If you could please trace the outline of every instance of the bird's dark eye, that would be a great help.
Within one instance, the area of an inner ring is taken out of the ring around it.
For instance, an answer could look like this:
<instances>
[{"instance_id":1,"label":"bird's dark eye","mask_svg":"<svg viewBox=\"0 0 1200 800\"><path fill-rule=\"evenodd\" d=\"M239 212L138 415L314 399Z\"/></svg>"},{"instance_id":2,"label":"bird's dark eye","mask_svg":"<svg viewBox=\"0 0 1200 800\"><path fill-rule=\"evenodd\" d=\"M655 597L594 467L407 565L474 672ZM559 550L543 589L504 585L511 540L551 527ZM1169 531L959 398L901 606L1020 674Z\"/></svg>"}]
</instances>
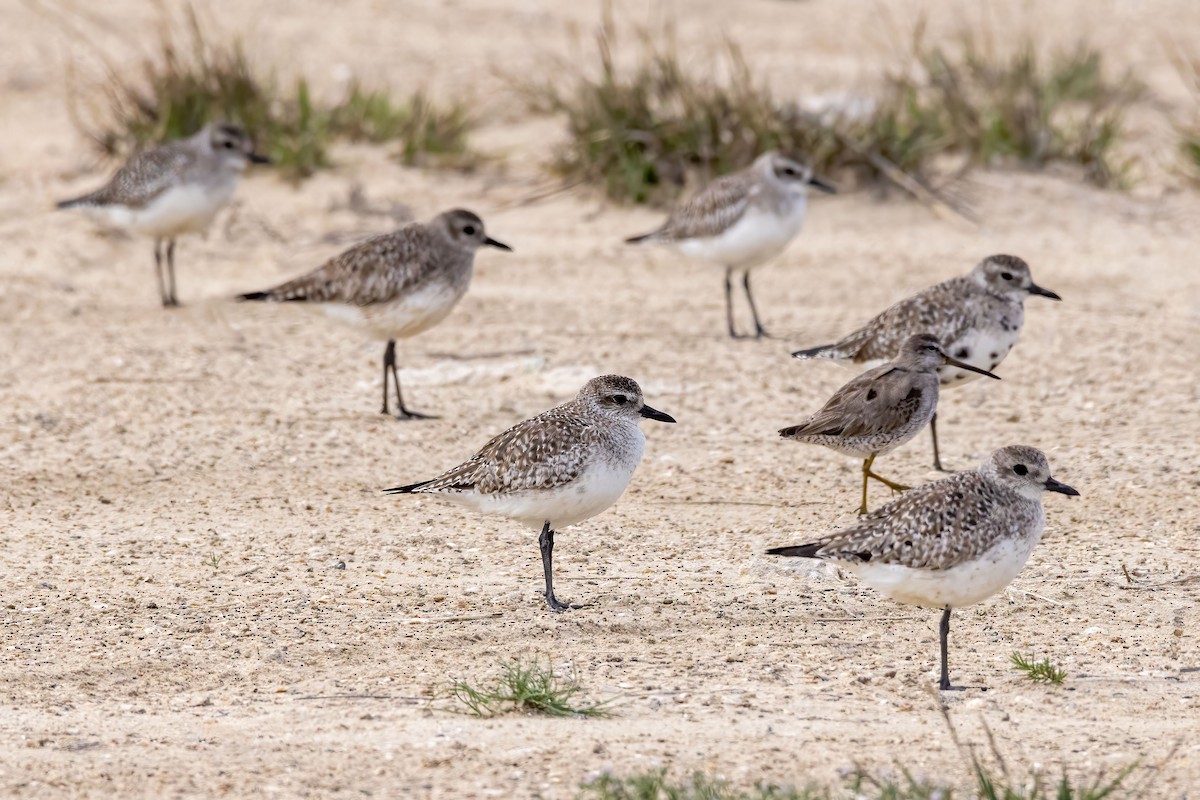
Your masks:
<instances>
[{"instance_id":1,"label":"bird's dark eye","mask_svg":"<svg viewBox=\"0 0 1200 800\"><path fill-rule=\"evenodd\" d=\"M476 231L473 225L468 225L463 228L463 233L467 235L474 235Z\"/></svg>"},{"instance_id":2,"label":"bird's dark eye","mask_svg":"<svg viewBox=\"0 0 1200 800\"><path fill-rule=\"evenodd\" d=\"M1022 464L1018 464L1013 467L1013 472L1020 476L1024 476L1028 474L1028 468Z\"/></svg>"},{"instance_id":3,"label":"bird's dark eye","mask_svg":"<svg viewBox=\"0 0 1200 800\"><path fill-rule=\"evenodd\" d=\"M233 149L235 146L234 142L230 141L226 141L223 146L227 149Z\"/></svg>"},{"instance_id":4,"label":"bird's dark eye","mask_svg":"<svg viewBox=\"0 0 1200 800\"><path fill-rule=\"evenodd\" d=\"M1012 273L1004 272L1000 274L1003 280L1010 281L1014 278L1013 277Z\"/></svg>"},{"instance_id":5,"label":"bird's dark eye","mask_svg":"<svg viewBox=\"0 0 1200 800\"><path fill-rule=\"evenodd\" d=\"M784 170L784 174L790 176L794 176L798 173L794 168L790 167L786 167Z\"/></svg>"},{"instance_id":6,"label":"bird's dark eye","mask_svg":"<svg viewBox=\"0 0 1200 800\"><path fill-rule=\"evenodd\" d=\"M935 351L938 349L937 346L933 345L927 345L922 348L927 351Z\"/></svg>"},{"instance_id":7,"label":"bird's dark eye","mask_svg":"<svg viewBox=\"0 0 1200 800\"><path fill-rule=\"evenodd\" d=\"M615 403L619 405L623 405L627 403L628 399L626 395L620 394L615 394L612 398Z\"/></svg>"}]
</instances>

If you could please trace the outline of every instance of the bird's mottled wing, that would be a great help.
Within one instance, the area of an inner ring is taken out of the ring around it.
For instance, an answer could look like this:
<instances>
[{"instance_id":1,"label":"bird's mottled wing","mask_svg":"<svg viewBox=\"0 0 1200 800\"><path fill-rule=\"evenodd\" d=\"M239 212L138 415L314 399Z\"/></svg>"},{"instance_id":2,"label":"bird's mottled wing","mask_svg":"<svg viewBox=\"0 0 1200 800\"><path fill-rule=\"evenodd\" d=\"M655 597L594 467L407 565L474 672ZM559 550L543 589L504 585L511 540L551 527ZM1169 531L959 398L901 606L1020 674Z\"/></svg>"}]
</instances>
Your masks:
<instances>
[{"instance_id":1,"label":"bird's mottled wing","mask_svg":"<svg viewBox=\"0 0 1200 800\"><path fill-rule=\"evenodd\" d=\"M593 426L582 415L571 412L569 406L556 408L518 424L493 438L472 458L420 487L417 492L445 493L459 491L476 491L482 494L491 494L553 488L570 482L577 478L585 465L587 452L592 440Z\"/></svg>"},{"instance_id":2,"label":"bird's mottled wing","mask_svg":"<svg viewBox=\"0 0 1200 800\"><path fill-rule=\"evenodd\" d=\"M947 569L978 557L1003 538L1017 536L1032 523L1038 506L1033 501L1016 504L974 470L910 489L891 502L868 514L855 524L812 543L810 557L837 561L879 563L926 569Z\"/></svg>"},{"instance_id":3,"label":"bird's mottled wing","mask_svg":"<svg viewBox=\"0 0 1200 800\"><path fill-rule=\"evenodd\" d=\"M95 192L70 202L71 205L121 205L135 209L143 208L165 191L177 183L182 175L197 158L195 151L178 143L171 143L135 154L116 172L107 184Z\"/></svg>"},{"instance_id":4,"label":"bird's mottled wing","mask_svg":"<svg viewBox=\"0 0 1200 800\"><path fill-rule=\"evenodd\" d=\"M666 242L716 236L728 229L744 215L751 202L756 185L745 172L725 176L713 182L693 197L675 208L662 228L649 238L653 240Z\"/></svg>"},{"instance_id":5,"label":"bird's mottled wing","mask_svg":"<svg viewBox=\"0 0 1200 800\"><path fill-rule=\"evenodd\" d=\"M959 277L928 288L893 305L878 315L864 326L827 348L833 357L860 363L894 358L905 340L914 334L931 333L947 346L961 337L973 323L965 300L971 291L969 278Z\"/></svg>"},{"instance_id":6,"label":"bird's mottled wing","mask_svg":"<svg viewBox=\"0 0 1200 800\"><path fill-rule=\"evenodd\" d=\"M817 412L806 421L781 432L786 438L799 438L831 436L853 438L892 433L906 425L920 406L924 390L917 382L917 373L888 364L867 371L845 385Z\"/></svg>"},{"instance_id":7,"label":"bird's mottled wing","mask_svg":"<svg viewBox=\"0 0 1200 800\"><path fill-rule=\"evenodd\" d=\"M412 224L395 232L373 237L332 258L316 270L280 285L264 293L267 300L349 304L363 306L387 302L406 292L412 284L418 282L436 266L433 255L436 251L425 228L419 224Z\"/></svg>"}]
</instances>

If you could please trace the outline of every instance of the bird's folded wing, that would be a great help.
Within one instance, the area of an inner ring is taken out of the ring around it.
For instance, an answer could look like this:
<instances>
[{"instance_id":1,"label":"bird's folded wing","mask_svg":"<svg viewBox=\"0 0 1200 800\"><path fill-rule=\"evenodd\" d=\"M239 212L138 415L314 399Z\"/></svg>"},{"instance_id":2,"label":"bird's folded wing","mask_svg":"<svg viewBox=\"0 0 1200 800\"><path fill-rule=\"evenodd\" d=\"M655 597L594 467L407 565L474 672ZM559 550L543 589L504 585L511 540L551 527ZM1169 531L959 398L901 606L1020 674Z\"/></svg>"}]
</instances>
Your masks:
<instances>
[{"instance_id":1,"label":"bird's folded wing","mask_svg":"<svg viewBox=\"0 0 1200 800\"><path fill-rule=\"evenodd\" d=\"M890 564L923 569L947 569L977 557L995 544L1007 532L1002 526L984 523L992 518L999 499L984 487L979 473L972 471L910 489L888 504L872 512L855 524L823 539L813 557L845 561Z\"/></svg>"},{"instance_id":2,"label":"bird's folded wing","mask_svg":"<svg viewBox=\"0 0 1200 800\"><path fill-rule=\"evenodd\" d=\"M373 237L358 244L326 262L315 270L271 289L266 294L271 300L326 303L341 303L364 306L387 302L404 293L433 267L426 234L420 226L409 226L396 232Z\"/></svg>"},{"instance_id":3,"label":"bird's folded wing","mask_svg":"<svg viewBox=\"0 0 1200 800\"><path fill-rule=\"evenodd\" d=\"M656 238L666 241L712 237L718 235L728 229L744 215L751 201L754 184L746 180L744 175L736 174L718 179L690 199L675 208Z\"/></svg>"},{"instance_id":4,"label":"bird's folded wing","mask_svg":"<svg viewBox=\"0 0 1200 800\"><path fill-rule=\"evenodd\" d=\"M920 405L923 390L913 384L914 373L886 364L862 374L841 388L822 409L790 432L790 436L832 436L855 438L894 432L909 421Z\"/></svg>"},{"instance_id":5,"label":"bird's folded wing","mask_svg":"<svg viewBox=\"0 0 1200 800\"><path fill-rule=\"evenodd\" d=\"M106 185L94 192L73 202L81 204L120 205L135 209L143 208L178 182L180 176L197 157L191 149L167 145L134 154L113 176Z\"/></svg>"},{"instance_id":6,"label":"bird's folded wing","mask_svg":"<svg viewBox=\"0 0 1200 800\"><path fill-rule=\"evenodd\" d=\"M591 441L591 424L577 416L561 414L556 409L519 424L494 437L471 459L443 474L421 488L422 492L471 491L487 494L549 489L569 483L581 475Z\"/></svg>"},{"instance_id":7,"label":"bird's folded wing","mask_svg":"<svg viewBox=\"0 0 1200 800\"><path fill-rule=\"evenodd\" d=\"M894 304L871 320L864 327L837 343L836 347L852 351L854 360L859 362L894 358L905 340L913 335L927 333L934 335L946 347L963 336L972 322L961 301L963 279L959 278L926 289Z\"/></svg>"}]
</instances>

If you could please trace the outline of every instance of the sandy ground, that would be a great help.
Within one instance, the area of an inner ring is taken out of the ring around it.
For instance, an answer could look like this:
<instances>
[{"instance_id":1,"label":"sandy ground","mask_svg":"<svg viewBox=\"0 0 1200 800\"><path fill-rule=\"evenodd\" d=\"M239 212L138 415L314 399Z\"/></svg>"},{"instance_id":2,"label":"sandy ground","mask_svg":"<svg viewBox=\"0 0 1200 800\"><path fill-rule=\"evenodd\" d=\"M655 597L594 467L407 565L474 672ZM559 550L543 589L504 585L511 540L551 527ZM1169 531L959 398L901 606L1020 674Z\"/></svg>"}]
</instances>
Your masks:
<instances>
[{"instance_id":1,"label":"sandy ground","mask_svg":"<svg viewBox=\"0 0 1200 800\"><path fill-rule=\"evenodd\" d=\"M0 546L5 566L0 665L0 794L7 796L254 796L571 797L581 781L603 772L707 769L741 783L835 781L841 768L909 766L916 774L969 780L933 696L937 613L894 606L828 568L769 559L760 554L852 521L859 465L830 451L777 440L773 431L814 409L849 376L834 365L792 362L788 349L831 339L903 295L963 271L988 252L1016 252L1065 303L1029 300L1023 341L1001 368L1003 382L976 382L943 398L943 453L950 466L967 469L994 447L1019 442L1039 446L1082 498L1049 497L1047 536L1009 592L956 615L951 640L954 678L968 689L943 696L967 741L982 744L985 721L1012 763L1083 775L1141 760L1156 765L1179 743L1144 796L1200 797L1200 544L1200 425L1195 361L1200 349L1200 197L1173 189L1164 169L1130 194L1101 192L1060 177L981 172L969 187L982 227L948 225L914 204L851 193L817 201L801 239L757 280L772 342L732 342L723 335L720 274L659 251L630 251L619 242L658 219L577 193L521 205L546 183L534 168L560 124L523 118L496 71L532 69L599 18L595 5L491 0L388 5L380 2L219 4L213 16L249 37L262 59L301 64L330 92L343 65L390 82L471 93L491 117L479 141L509 156L508 170L461 177L402 169L376 150L338 150L339 167L294 189L262 171L243 183L236 210L180 249L181 311L158 308L148 242L100 235L84 219L50 212L54 200L93 186L105 175L68 119L64 74L99 46L131 63L154 24L154 8L125 0L82 12L105 31L88 45L63 34L56 6L5 0L0 31L0 368ZM559 594L588 607L557 617L543 610L535 536L504 520L477 518L433 500L381 497L379 489L436 474L512 423L568 398L585 379L605 371L631 374L679 425L645 424L648 452L627 494L611 511L559 536ZM422 218L455 204L474 208L516 253L482 252L471 292L442 327L400 347L410 403L443 419L401 424L377 416L380 345L300 309L234 306L226 298L308 269L391 219L338 209L357 183L378 206L406 205ZM751 1L724 27L731 3L617 7L618 16L655 20L676 12L685 45L729 29L780 86L792 74L824 90L871 75L887 37L877 4ZM1140 145L1157 170L1168 158L1162 112L1180 99L1162 42L1200 40L1199 10L1190 1L1072 3L991 5L997 17L1059 36L1087 35L1146 76L1157 96ZM516 655L545 658L616 708L608 720L473 719L427 701L452 679L485 680ZM1065 688L1034 687L1008 667L1013 650L1049 657L1071 674ZM898 478L934 479L924 437L879 463ZM966 4L931 7L933 35L972 15ZM894 19L910 21L921 6L908 2Z\"/></svg>"}]
</instances>

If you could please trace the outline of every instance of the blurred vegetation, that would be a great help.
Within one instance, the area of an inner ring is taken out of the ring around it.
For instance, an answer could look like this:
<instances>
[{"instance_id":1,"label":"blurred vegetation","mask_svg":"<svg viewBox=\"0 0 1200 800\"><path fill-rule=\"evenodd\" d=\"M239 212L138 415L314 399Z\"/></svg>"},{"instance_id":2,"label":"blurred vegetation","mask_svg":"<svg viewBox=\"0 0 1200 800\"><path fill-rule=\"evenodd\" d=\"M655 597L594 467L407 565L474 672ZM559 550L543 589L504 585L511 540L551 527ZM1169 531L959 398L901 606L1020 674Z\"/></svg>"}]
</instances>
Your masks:
<instances>
[{"instance_id":1,"label":"blurred vegetation","mask_svg":"<svg viewBox=\"0 0 1200 800\"><path fill-rule=\"evenodd\" d=\"M516 83L534 108L566 116L569 142L554 156L553 168L567 180L601 185L608 197L621 202L664 204L674 199L685 185L745 166L764 150L777 148L810 161L818 173L860 184L895 178L895 168L922 183L936 177L935 165L955 157L966 165L1007 166L1040 169L1052 164L1077 165L1086 179L1102 187L1126 184L1129 165L1114 154L1122 133L1122 111L1139 96L1142 87L1129 75L1114 80L1106 74L1100 52L1083 46L1044 57L1029 36L1001 52L964 33L951 48L928 46L919 25L905 56L872 95L843 101L840 107L815 113L778 100L752 75L737 44L727 43L722 57L704 68L688 67L678 54L672 29L638 31L634 60L616 58L617 42L612 25L606 22L597 34L592 64L570 67L568 80L538 83L523 78Z\"/></svg>"},{"instance_id":2,"label":"blurred vegetation","mask_svg":"<svg viewBox=\"0 0 1200 800\"><path fill-rule=\"evenodd\" d=\"M86 87L78 96L95 98L80 116L86 134L108 154L122 154L143 146L189 136L211 121L229 121L245 127L260 148L286 176L298 180L330 165L329 148L336 139L361 140L397 146L397 158L408 165L467 167L473 162L467 139L473 123L463 104L436 105L421 91L402 101L381 90L368 90L354 81L342 101L332 105L317 104L303 76L290 83L280 82L273 73L256 70L239 39L215 41L204 28L192 7L187 7L183 23L174 23L164 15L160 23L156 53L130 73L111 69L99 87Z\"/></svg>"},{"instance_id":3,"label":"blurred vegetation","mask_svg":"<svg viewBox=\"0 0 1200 800\"><path fill-rule=\"evenodd\" d=\"M1185 55L1176 51L1172 56L1172 60L1181 78L1191 92L1194 103L1190 119L1176 127L1179 138L1179 153L1186 176L1195 182L1200 182L1200 57Z\"/></svg>"},{"instance_id":4,"label":"blurred vegetation","mask_svg":"<svg viewBox=\"0 0 1200 800\"><path fill-rule=\"evenodd\" d=\"M898 775L871 775L860 768L853 771L842 786L822 787L814 783L801 789L760 784L750 788L738 788L723 780L697 772L683 780L670 780L666 770L655 770L621 777L605 775L582 785L577 797L581 800L952 800L956 797L974 800L1099 800L1123 798L1138 800L1146 786L1128 787L1124 784L1134 768L1129 766L1110 778L1101 773L1087 780L1073 781L1064 773L1056 780L1048 780L1037 770L1016 781L1003 770L992 772L975 761L968 768L975 777L975 786L959 792L950 785L916 778L905 769Z\"/></svg>"}]
</instances>

